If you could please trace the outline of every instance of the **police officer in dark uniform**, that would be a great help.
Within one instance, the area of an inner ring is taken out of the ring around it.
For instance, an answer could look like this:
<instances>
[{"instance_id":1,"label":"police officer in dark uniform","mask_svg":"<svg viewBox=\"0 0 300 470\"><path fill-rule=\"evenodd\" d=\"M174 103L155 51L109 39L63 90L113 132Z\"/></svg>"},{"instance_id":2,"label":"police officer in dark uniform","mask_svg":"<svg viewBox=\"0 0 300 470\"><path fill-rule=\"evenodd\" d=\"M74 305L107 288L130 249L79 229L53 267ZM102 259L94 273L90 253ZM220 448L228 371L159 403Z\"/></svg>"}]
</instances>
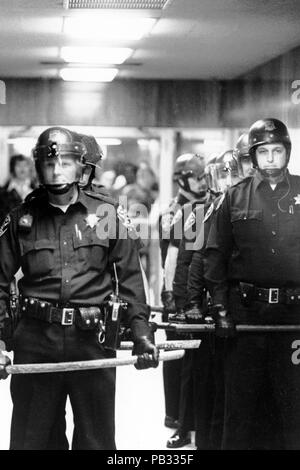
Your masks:
<instances>
[{"instance_id":1,"label":"police officer in dark uniform","mask_svg":"<svg viewBox=\"0 0 300 470\"><path fill-rule=\"evenodd\" d=\"M223 449L248 449L256 419L260 421L258 400L270 400L269 394L265 395L266 387L276 404L283 431L283 449L300 449L300 406L299 402L300 378L295 352L297 348L297 334L289 332L273 333L235 333L235 323L259 324L299 324L300 274L299 266L300 194L300 177L289 174L287 169L291 150L291 143L288 131L284 123L276 119L269 118L255 122L249 130L249 150L256 173L253 177L247 178L228 190L224 200L213 220L206 247L205 260L205 276L215 304L219 305L219 313L216 318L216 334L226 338L225 373L225 416L223 442Z\"/></svg>"},{"instance_id":2,"label":"police officer in dark uniform","mask_svg":"<svg viewBox=\"0 0 300 470\"><path fill-rule=\"evenodd\" d=\"M171 247L169 254L170 240L174 238L177 230L173 229L179 225L179 234L182 235L183 227L181 208L188 202L194 200L197 196L190 187L190 177L197 179L200 172L202 175L202 163L199 167L199 157L195 154L186 153L181 155L176 159L174 171L174 180L179 186L178 194L170 203L168 207L161 215L159 221L159 230L162 267L164 271L164 281L161 298L164 308L163 321L168 321L168 314L176 314L176 309L173 291L173 279L175 271L178 247ZM166 415L165 418L165 426L173 428L177 428L178 424L179 410L181 360L164 363L163 367L165 404ZM167 332L167 338L171 340L177 338L173 333ZM169 253L167 267L166 265L166 258Z\"/></svg>"},{"instance_id":3,"label":"police officer in dark uniform","mask_svg":"<svg viewBox=\"0 0 300 470\"><path fill-rule=\"evenodd\" d=\"M207 304L202 264L202 250L207 235L210 215L215 208L214 198L219 203L220 190L232 184L237 178L237 163L232 150L228 150L212 161L205 167L206 176L209 183L209 190L210 197L205 204L197 202L191 215L185 224L184 237L180 243L174 280L173 284L176 303L181 310L183 316L188 323L206 323L206 317ZM210 437L210 428L215 396L214 381L214 359L215 345L210 336L203 335L199 350L187 352L183 360L184 365L181 384L180 405L180 426L196 430L195 441L197 449L207 449L211 448ZM197 281L190 285L190 278ZM194 257L198 260L193 263Z\"/></svg>"},{"instance_id":4,"label":"police officer in dark uniform","mask_svg":"<svg viewBox=\"0 0 300 470\"><path fill-rule=\"evenodd\" d=\"M205 170L205 162L202 156L195 154L183 154L176 160L174 172L174 178L180 186L180 192L186 199L181 206L178 207L171 224L169 228L169 241L166 252L165 267L165 280L164 278L165 290L162 294L162 299L167 313L172 321L177 321L181 317L180 306L180 299L174 297L173 288L173 283L177 261L178 250L180 242L183 236L185 223L192 212L195 204L199 203L203 204L208 200L209 196L207 189ZM172 404L173 411L178 419L180 404L180 392L182 373L182 361L178 361L170 366L164 363L164 382L165 388L166 410L168 410L168 403ZM181 447L190 442L189 425L185 426L181 426L167 442L167 447ZM168 332L168 338L175 339L176 335Z\"/></svg>"},{"instance_id":5,"label":"police officer in dark uniform","mask_svg":"<svg viewBox=\"0 0 300 470\"><path fill-rule=\"evenodd\" d=\"M242 133L237 142L234 151L234 157L237 162L238 174L241 179L254 175L255 171L249 151L249 135L247 131L246 133Z\"/></svg>"},{"instance_id":6,"label":"police officer in dark uniform","mask_svg":"<svg viewBox=\"0 0 300 470\"><path fill-rule=\"evenodd\" d=\"M64 128L49 128L41 134L34 151L36 166L43 190L7 216L0 229L0 286L1 330L7 316L9 283L17 269L21 266L25 276L19 281L21 317L13 336L12 346L15 363L63 362L114 357L116 353L98 340L103 334L103 323L109 314L114 286L118 279L120 294L128 308L123 311L124 319L131 329L135 346L134 353L141 354L136 368L156 367L158 363L158 351L152 343L148 323L148 315L135 237L130 224L117 209L112 201L104 196L82 191L78 184L83 171L86 146L73 133ZM11 449L46 449L60 400L68 395L73 409L77 449L115 449L114 422L115 368L50 374L21 375L12 377L11 392L14 405L11 430ZM1 369L1 377L5 377L5 369ZM2 364L8 361L2 356Z\"/></svg>"}]
</instances>

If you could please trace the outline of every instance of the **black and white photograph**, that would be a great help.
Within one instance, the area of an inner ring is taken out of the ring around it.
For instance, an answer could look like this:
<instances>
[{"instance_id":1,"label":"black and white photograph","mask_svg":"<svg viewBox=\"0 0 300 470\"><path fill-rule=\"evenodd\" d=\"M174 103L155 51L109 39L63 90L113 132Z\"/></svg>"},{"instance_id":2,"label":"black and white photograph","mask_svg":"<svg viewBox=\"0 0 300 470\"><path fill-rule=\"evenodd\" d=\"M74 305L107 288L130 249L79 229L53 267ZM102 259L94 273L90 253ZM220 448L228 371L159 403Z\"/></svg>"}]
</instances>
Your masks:
<instances>
[{"instance_id":1,"label":"black and white photograph","mask_svg":"<svg viewBox=\"0 0 300 470\"><path fill-rule=\"evenodd\" d=\"M101 450L99 465L120 465L141 469L154 465L200 465L206 451L223 456L225 451L300 451L300 0L0 0L0 450L74 451Z\"/></svg>"}]
</instances>

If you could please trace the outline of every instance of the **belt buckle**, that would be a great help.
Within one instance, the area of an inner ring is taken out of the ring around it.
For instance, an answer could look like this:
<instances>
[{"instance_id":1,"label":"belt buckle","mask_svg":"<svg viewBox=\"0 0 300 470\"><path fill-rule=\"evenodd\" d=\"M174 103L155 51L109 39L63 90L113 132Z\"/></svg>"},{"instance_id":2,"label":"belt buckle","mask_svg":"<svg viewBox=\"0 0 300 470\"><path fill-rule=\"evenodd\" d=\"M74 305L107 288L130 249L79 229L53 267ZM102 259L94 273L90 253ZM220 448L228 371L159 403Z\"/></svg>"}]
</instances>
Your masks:
<instances>
[{"instance_id":1,"label":"belt buckle","mask_svg":"<svg viewBox=\"0 0 300 470\"><path fill-rule=\"evenodd\" d=\"M270 288L269 291L269 295L268 302L273 304L276 303L276 305L279 301L279 288Z\"/></svg>"},{"instance_id":2,"label":"belt buckle","mask_svg":"<svg viewBox=\"0 0 300 470\"><path fill-rule=\"evenodd\" d=\"M71 325L73 324L74 314L75 309L73 308L63 308L62 311L62 319L61 324L66 326Z\"/></svg>"}]
</instances>

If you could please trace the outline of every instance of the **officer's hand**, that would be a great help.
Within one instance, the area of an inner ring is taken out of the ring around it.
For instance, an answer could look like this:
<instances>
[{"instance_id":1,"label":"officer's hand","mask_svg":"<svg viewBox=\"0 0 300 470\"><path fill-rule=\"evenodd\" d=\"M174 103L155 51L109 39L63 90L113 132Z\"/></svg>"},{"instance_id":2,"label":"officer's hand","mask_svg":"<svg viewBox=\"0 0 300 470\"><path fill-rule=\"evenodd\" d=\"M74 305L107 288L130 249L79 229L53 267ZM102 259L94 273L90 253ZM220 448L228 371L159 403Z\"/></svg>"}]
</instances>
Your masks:
<instances>
[{"instance_id":1,"label":"officer's hand","mask_svg":"<svg viewBox=\"0 0 300 470\"><path fill-rule=\"evenodd\" d=\"M184 309L177 309L177 312L174 314L169 314L168 317L168 321L174 323L186 323L186 318Z\"/></svg>"},{"instance_id":2,"label":"officer's hand","mask_svg":"<svg viewBox=\"0 0 300 470\"><path fill-rule=\"evenodd\" d=\"M159 351L157 347L153 344L147 336L142 336L135 341L133 351L133 355L138 355L138 359L136 365L135 363L135 368L139 370L142 369L146 369L152 367L156 368L160 362L158 361L159 355Z\"/></svg>"},{"instance_id":3,"label":"officer's hand","mask_svg":"<svg viewBox=\"0 0 300 470\"><path fill-rule=\"evenodd\" d=\"M219 304L215 306L216 310L215 319L215 332L216 336L223 338L227 338L234 337L236 334L236 330L235 323L232 317L229 312L225 309L223 305Z\"/></svg>"},{"instance_id":4,"label":"officer's hand","mask_svg":"<svg viewBox=\"0 0 300 470\"><path fill-rule=\"evenodd\" d=\"M198 324L205 323L204 314L203 316L202 310L199 304L195 303L191 303L190 307L185 311L185 315L187 323L194 324Z\"/></svg>"},{"instance_id":5,"label":"officer's hand","mask_svg":"<svg viewBox=\"0 0 300 470\"><path fill-rule=\"evenodd\" d=\"M11 364L11 360L5 355L0 350L0 381L1 379L5 379L8 377L8 373L6 371L6 366L10 365Z\"/></svg>"},{"instance_id":6,"label":"officer's hand","mask_svg":"<svg viewBox=\"0 0 300 470\"><path fill-rule=\"evenodd\" d=\"M175 301L173 293L173 291L168 291L164 290L161 294L161 299L166 313L176 313L176 308Z\"/></svg>"}]
</instances>

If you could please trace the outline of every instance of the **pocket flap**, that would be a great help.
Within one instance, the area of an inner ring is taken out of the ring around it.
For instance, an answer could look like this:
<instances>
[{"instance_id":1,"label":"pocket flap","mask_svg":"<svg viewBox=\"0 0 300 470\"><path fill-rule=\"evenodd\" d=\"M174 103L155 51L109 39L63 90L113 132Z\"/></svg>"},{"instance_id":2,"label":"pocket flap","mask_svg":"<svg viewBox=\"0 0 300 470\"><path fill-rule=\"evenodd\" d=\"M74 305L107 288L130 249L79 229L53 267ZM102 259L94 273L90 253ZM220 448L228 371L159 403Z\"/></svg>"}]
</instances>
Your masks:
<instances>
[{"instance_id":1,"label":"pocket flap","mask_svg":"<svg viewBox=\"0 0 300 470\"><path fill-rule=\"evenodd\" d=\"M88 235L82 234L81 240L78 236L74 235L73 236L73 243L74 249L75 249L86 246L97 246L108 247L109 245L109 240L108 238L102 239L99 238L96 233L93 233Z\"/></svg>"},{"instance_id":2,"label":"pocket flap","mask_svg":"<svg viewBox=\"0 0 300 470\"><path fill-rule=\"evenodd\" d=\"M31 251L35 251L43 249L55 250L55 244L52 242L46 239L41 239L39 240L23 240L21 243L21 254L24 255L29 252Z\"/></svg>"},{"instance_id":3,"label":"pocket flap","mask_svg":"<svg viewBox=\"0 0 300 470\"><path fill-rule=\"evenodd\" d=\"M258 210L250 209L248 211L244 210L243 211L239 210L233 210L231 214L231 222L234 222L244 220L262 220L262 210Z\"/></svg>"}]
</instances>

